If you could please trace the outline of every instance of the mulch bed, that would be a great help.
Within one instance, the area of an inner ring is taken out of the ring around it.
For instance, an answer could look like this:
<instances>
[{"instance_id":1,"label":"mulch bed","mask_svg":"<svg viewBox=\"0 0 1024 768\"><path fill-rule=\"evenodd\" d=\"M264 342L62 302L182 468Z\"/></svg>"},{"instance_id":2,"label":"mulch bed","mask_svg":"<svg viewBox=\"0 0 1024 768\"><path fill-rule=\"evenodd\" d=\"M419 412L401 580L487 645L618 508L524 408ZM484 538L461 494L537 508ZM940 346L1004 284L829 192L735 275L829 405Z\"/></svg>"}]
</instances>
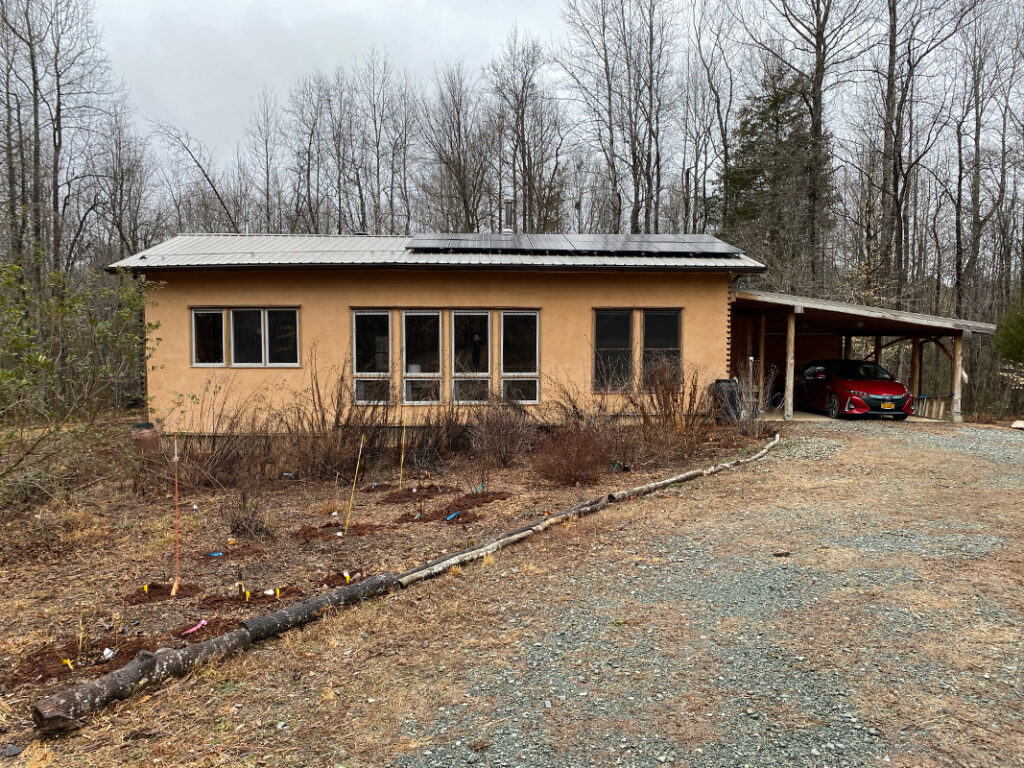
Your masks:
<instances>
[{"instance_id":1,"label":"mulch bed","mask_svg":"<svg viewBox=\"0 0 1024 768\"><path fill-rule=\"evenodd\" d=\"M403 523L444 522L451 525L461 525L479 520L482 516L477 512L470 511L491 502L511 498L513 494L503 491L489 491L476 494L470 493L462 495L442 506L422 512L409 511L400 516L396 522ZM458 514L452 517L457 512Z\"/></svg>"},{"instance_id":2,"label":"mulch bed","mask_svg":"<svg viewBox=\"0 0 1024 768\"><path fill-rule=\"evenodd\" d=\"M326 541L341 538L338 534L345 533L344 521L327 523L319 526L305 525L293 532L295 537L306 541ZM346 535L350 537L367 535L388 527L388 526L361 521L350 523Z\"/></svg>"},{"instance_id":3,"label":"mulch bed","mask_svg":"<svg viewBox=\"0 0 1024 768\"><path fill-rule=\"evenodd\" d=\"M392 504L396 504L419 501L430 499L440 495L444 495L454 493L458 491L456 487L434 484L428 484L418 487L406 488L401 491L394 491L388 494L381 499L382 503Z\"/></svg>"},{"instance_id":4,"label":"mulch bed","mask_svg":"<svg viewBox=\"0 0 1024 768\"><path fill-rule=\"evenodd\" d=\"M125 605L139 605L164 601L173 599L170 594L173 585L169 583L149 583L145 588L141 587L121 595ZM177 599L189 597L202 593L202 589L199 585L181 583L178 590Z\"/></svg>"},{"instance_id":5,"label":"mulch bed","mask_svg":"<svg viewBox=\"0 0 1024 768\"><path fill-rule=\"evenodd\" d=\"M249 605L289 601L300 598L304 595L303 591L294 586L286 585L278 590L276 594L266 594L262 591L257 593L250 592L248 601L236 594L230 595L223 595L209 594L203 595L199 602L202 607L221 607L228 606L243 607Z\"/></svg>"}]
</instances>

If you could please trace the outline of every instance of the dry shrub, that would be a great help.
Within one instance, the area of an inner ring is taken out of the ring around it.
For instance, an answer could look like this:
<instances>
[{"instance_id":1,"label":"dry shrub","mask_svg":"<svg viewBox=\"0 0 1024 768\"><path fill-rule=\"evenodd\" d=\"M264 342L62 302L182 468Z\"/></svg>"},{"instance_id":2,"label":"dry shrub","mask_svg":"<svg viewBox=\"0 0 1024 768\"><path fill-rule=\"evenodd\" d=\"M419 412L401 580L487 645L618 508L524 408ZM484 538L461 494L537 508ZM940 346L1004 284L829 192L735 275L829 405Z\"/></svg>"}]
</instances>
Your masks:
<instances>
[{"instance_id":1,"label":"dry shrub","mask_svg":"<svg viewBox=\"0 0 1024 768\"><path fill-rule=\"evenodd\" d=\"M644 387L628 396L628 405L640 429L648 461L659 461L683 459L691 456L709 440L716 427L714 402L700 372L694 369L686 371L680 377L677 361L668 358L651 362L645 372Z\"/></svg>"},{"instance_id":2,"label":"dry shrub","mask_svg":"<svg viewBox=\"0 0 1024 768\"><path fill-rule=\"evenodd\" d=\"M227 526L231 534L242 537L260 539L272 537L273 533L273 520L262 494L258 488L253 487L240 490L220 511L221 518Z\"/></svg>"},{"instance_id":3,"label":"dry shrub","mask_svg":"<svg viewBox=\"0 0 1024 768\"><path fill-rule=\"evenodd\" d=\"M578 423L563 428L539 441L532 456L532 466L538 474L547 479L569 485L594 483L606 472L612 469L615 461L613 445L608 442L606 432L593 424Z\"/></svg>"},{"instance_id":4,"label":"dry shrub","mask_svg":"<svg viewBox=\"0 0 1024 768\"><path fill-rule=\"evenodd\" d=\"M775 367L766 366L763 373L764 387L760 386L758 367L751 358L746 363L738 380L739 390L739 408L737 413L731 415L731 420L742 435L753 438L761 438L767 436L772 430L772 425L768 420L767 415L770 409L770 398L771 384L776 374Z\"/></svg>"},{"instance_id":5,"label":"dry shrub","mask_svg":"<svg viewBox=\"0 0 1024 768\"><path fill-rule=\"evenodd\" d=\"M482 408L475 413L469 425L469 440L472 452L477 460L487 467L507 467L518 457L528 453L536 437L537 425L523 406L514 402L498 400Z\"/></svg>"}]
</instances>

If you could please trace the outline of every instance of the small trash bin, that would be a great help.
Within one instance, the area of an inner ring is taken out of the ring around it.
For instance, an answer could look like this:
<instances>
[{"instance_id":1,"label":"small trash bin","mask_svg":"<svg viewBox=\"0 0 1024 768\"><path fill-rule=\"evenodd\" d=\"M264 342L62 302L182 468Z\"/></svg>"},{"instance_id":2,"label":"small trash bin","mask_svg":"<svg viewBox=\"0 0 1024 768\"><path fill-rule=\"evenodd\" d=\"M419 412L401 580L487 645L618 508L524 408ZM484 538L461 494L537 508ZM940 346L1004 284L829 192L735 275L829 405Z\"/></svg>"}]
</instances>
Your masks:
<instances>
[{"instance_id":1,"label":"small trash bin","mask_svg":"<svg viewBox=\"0 0 1024 768\"><path fill-rule=\"evenodd\" d=\"M159 441L159 435L153 423L147 422L140 422L133 425L133 434L135 449L136 453L145 455L159 452L160 448Z\"/></svg>"},{"instance_id":2,"label":"small trash bin","mask_svg":"<svg viewBox=\"0 0 1024 768\"><path fill-rule=\"evenodd\" d=\"M734 421L740 418L742 408L741 404L739 382L735 379L718 379L711 385L713 400L716 410L717 418L721 421Z\"/></svg>"}]
</instances>

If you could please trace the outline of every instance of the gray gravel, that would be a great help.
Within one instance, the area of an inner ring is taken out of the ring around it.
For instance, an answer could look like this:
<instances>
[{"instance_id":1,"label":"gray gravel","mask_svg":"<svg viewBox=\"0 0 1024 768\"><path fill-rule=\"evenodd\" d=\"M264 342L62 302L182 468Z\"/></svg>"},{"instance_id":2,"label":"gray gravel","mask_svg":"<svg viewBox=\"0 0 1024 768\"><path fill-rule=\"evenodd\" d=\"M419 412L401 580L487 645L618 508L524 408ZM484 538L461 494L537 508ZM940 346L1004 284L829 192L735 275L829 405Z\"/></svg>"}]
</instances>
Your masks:
<instances>
[{"instance_id":1,"label":"gray gravel","mask_svg":"<svg viewBox=\"0 0 1024 768\"><path fill-rule=\"evenodd\" d=\"M886 422L801 424L770 459L741 472L681 487L635 503L635 515L651 504L690 521L667 531L621 519L608 522L565 571L540 577L531 585L530 604L517 597L517 580L532 577L511 570L479 578L510 589L494 632L516 637L507 654L477 659L464 680L465 700L439 708L432 722L406 721L406 737L431 744L397 758L392 764L404 768L465 765L542 767L600 765L652 766L680 764L701 768L772 766L845 767L886 765L890 755L914 755L931 764L948 764L929 729L865 716L860 688L871 683L900 699L957 696L997 735L1020 727L1024 670L1018 608L983 599L915 608L883 599L900 589L944 590L923 578L914 563L936 558L963 561L987 557L1006 544L998 531L968 521L935 519L934 510L908 492L928 485L913 475L914 451L955 451L965 463L980 459L986 488L1008 489L1007 504L1024 500L1024 435L1005 430L907 425ZM784 466L804 466L805 476L824 484L859 471L855 463L837 464L851 440L885 438L894 455L893 472L871 478L880 498L901 493L900 524L871 493L854 501L826 491L812 498L777 476ZM919 637L945 638L979 624L1017 634L986 671L949 667L911 648ZM837 621L865 621L871 631L816 656L803 617L820 608L846 611ZM726 530L701 518L717 492L747 493L751 488L771 490L772 505L757 500L736 509L738 529ZM813 557L815 544L866 558L847 568L827 568ZM809 551L773 558L774 540L811 540ZM993 760L976 765L1024 765L1024 755L986 753L983 745L976 748ZM755 536L766 530L763 551L737 551L737 537Z\"/></svg>"}]
</instances>

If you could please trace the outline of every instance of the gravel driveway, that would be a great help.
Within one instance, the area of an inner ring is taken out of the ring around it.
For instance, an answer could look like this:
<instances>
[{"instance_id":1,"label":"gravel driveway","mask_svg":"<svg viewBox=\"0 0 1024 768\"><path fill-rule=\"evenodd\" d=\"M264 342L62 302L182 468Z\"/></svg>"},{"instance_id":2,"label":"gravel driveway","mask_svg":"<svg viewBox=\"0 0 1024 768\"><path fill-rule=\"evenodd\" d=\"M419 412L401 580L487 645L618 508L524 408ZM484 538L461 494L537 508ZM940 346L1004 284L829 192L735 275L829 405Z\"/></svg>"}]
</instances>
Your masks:
<instances>
[{"instance_id":1,"label":"gravel driveway","mask_svg":"<svg viewBox=\"0 0 1024 768\"><path fill-rule=\"evenodd\" d=\"M968 426L848 422L793 425L774 454L756 465L626 503L438 581L342 614L101 717L78 737L45 748L54 765L131 763L336 766L391 765L407 768L434 766L800 766L1024 766L1024 432ZM131 736L149 723L146 739Z\"/></svg>"}]
</instances>

